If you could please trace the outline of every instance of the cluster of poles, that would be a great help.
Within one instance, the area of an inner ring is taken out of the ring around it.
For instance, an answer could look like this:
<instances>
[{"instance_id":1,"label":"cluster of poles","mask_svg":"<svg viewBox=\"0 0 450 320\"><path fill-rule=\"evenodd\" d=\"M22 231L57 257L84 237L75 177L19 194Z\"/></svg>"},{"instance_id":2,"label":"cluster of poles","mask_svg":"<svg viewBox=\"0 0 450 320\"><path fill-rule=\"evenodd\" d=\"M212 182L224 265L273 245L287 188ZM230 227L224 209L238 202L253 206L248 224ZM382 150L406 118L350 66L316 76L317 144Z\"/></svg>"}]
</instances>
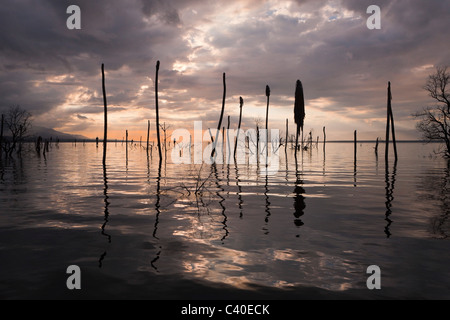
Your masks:
<instances>
[{"instance_id":1,"label":"cluster of poles","mask_svg":"<svg viewBox=\"0 0 450 320\"><path fill-rule=\"evenodd\" d=\"M296 125L295 144L295 155L297 155L297 151L303 148L303 131L305 116L305 102L302 81L296 80L294 111L294 121ZM398 157L396 144L394 122L391 102L392 100L391 87L391 83L388 81L386 134L385 147L385 156L386 162L388 161L389 151L390 134L392 131L392 136L395 160L397 162ZM155 102L157 137L157 145L159 156L160 164L163 158L161 144L160 123L158 90L159 80L160 60L156 64L155 87ZM104 63L101 67L102 77L102 86L104 106L104 127L103 150L103 165L106 165L108 130L107 102L106 93ZM223 72L223 90L222 107L215 138L211 134L211 141L213 145L211 156L213 159L216 154L216 143L219 137L219 133L222 125L225 108L226 92L226 74ZM269 111L271 90L267 84L266 89L266 101L267 101L265 126L266 132L266 140L268 143ZM237 134L239 135L242 121L242 112L244 101L240 96L240 110ZM354 134L354 155L355 163L357 158L357 132L355 129ZM147 136L147 152L149 149L150 121L148 121ZM286 119L286 139L285 144L287 147L288 137L288 119ZM323 126L323 132L324 138L323 143L325 149L326 137L326 128ZM236 156L238 136L235 141L234 150L234 156ZM379 139L377 138L375 149L376 156L378 156L378 143ZM299 145L299 136L301 136L301 142L302 146ZM2 119L2 136L3 134L3 117ZM228 128L230 123L228 116ZM268 148L266 148L266 156L268 152Z\"/></svg>"}]
</instances>

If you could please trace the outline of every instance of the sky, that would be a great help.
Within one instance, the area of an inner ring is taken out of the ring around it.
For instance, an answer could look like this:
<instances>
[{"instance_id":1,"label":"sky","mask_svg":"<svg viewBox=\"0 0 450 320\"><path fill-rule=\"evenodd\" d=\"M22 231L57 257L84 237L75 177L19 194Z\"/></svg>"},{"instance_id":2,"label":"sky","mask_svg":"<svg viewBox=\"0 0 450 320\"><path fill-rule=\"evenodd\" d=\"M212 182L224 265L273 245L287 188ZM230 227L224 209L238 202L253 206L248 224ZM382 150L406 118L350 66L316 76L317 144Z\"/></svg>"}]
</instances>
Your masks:
<instances>
[{"instance_id":1,"label":"sky","mask_svg":"<svg viewBox=\"0 0 450 320\"><path fill-rule=\"evenodd\" d=\"M103 102L101 80L101 64L105 63L109 122L109 139L122 139L128 129L131 140L146 136L147 120L151 121L153 138L155 127L155 62L160 61L159 85L160 119L171 129L193 129L195 121L203 121L203 127L217 128L222 102L222 74L226 73L227 91L224 125L229 114L232 128L236 128L239 114L239 96L244 98L242 129L254 128L257 119L265 119L266 105L265 89L268 84L271 88L269 126L285 132L285 121L289 118L290 130L294 131L293 112L296 79L302 80L306 106L305 131L322 138L322 127L326 127L328 140L353 140L353 130L358 130L358 138L374 140L385 135L387 88L388 80L392 83L393 109L397 139L420 139L412 114L434 103L423 88L428 76L434 72L436 66L450 65L450 49L448 32L450 28L450 1L434 0L298 0L286 1L266 0L226 1L177 0L39 0L3 0L0 5L0 110L3 114L10 106L19 105L33 114L34 124L67 133L78 134L91 138L103 137ZM381 10L381 30L369 30L366 25L369 5L378 5ZM81 8L81 30L69 30L65 23L70 16L66 11L71 4Z\"/></svg>"}]
</instances>

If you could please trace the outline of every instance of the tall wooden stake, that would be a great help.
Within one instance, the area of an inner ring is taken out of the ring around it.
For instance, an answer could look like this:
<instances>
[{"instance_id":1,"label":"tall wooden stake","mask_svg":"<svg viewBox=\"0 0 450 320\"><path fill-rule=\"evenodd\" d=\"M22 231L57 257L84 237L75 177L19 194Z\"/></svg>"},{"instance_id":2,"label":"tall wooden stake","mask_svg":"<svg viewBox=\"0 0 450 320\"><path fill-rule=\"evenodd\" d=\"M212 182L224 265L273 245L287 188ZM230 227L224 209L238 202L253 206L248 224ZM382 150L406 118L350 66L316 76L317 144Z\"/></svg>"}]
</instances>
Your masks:
<instances>
[{"instance_id":1,"label":"tall wooden stake","mask_svg":"<svg viewBox=\"0 0 450 320\"><path fill-rule=\"evenodd\" d=\"M147 142L146 147L147 153L148 155L149 147L149 143L150 127L150 120L148 120L148 124L147 135Z\"/></svg>"},{"instance_id":2,"label":"tall wooden stake","mask_svg":"<svg viewBox=\"0 0 450 320\"><path fill-rule=\"evenodd\" d=\"M357 130L355 130L354 133L354 161L356 164L357 158Z\"/></svg>"},{"instance_id":3,"label":"tall wooden stake","mask_svg":"<svg viewBox=\"0 0 450 320\"><path fill-rule=\"evenodd\" d=\"M227 157L228 155L227 160L228 160L227 164L229 164L229 158L231 154L231 146L229 137L230 121L230 116L228 116L227 131Z\"/></svg>"},{"instance_id":4,"label":"tall wooden stake","mask_svg":"<svg viewBox=\"0 0 450 320\"><path fill-rule=\"evenodd\" d=\"M227 74L223 73L223 91L222 108L219 121L215 139L216 143L215 144L212 135L211 137L213 144L213 149L211 153L211 157L214 157L215 154L216 144L218 140L223 118L225 106L226 92L226 75Z\"/></svg>"},{"instance_id":5,"label":"tall wooden stake","mask_svg":"<svg viewBox=\"0 0 450 320\"><path fill-rule=\"evenodd\" d=\"M289 125L288 124L288 119L286 119L286 131L285 146L285 153L287 152L288 138Z\"/></svg>"},{"instance_id":6,"label":"tall wooden stake","mask_svg":"<svg viewBox=\"0 0 450 320\"><path fill-rule=\"evenodd\" d=\"M268 165L268 158L269 140L268 124L269 112L270 94L270 88L267 84L266 89L267 104L266 113L266 122L265 126L266 132L266 168Z\"/></svg>"},{"instance_id":7,"label":"tall wooden stake","mask_svg":"<svg viewBox=\"0 0 450 320\"><path fill-rule=\"evenodd\" d=\"M392 131L392 135L394 151L395 161L399 160L398 159L397 149L396 144L395 130L393 114L392 109L392 103L391 105L392 97L390 83L389 81L388 92L389 90L389 111L391 122Z\"/></svg>"},{"instance_id":8,"label":"tall wooden stake","mask_svg":"<svg viewBox=\"0 0 450 320\"><path fill-rule=\"evenodd\" d=\"M391 84L392 83L388 82L388 86L387 105L387 114L386 135L386 140L385 157L385 161L388 162L389 152L389 144L390 136L389 138L390 131L390 127L392 124L392 133L393 143L394 149L395 161L397 161L398 157L396 145L395 132L395 131L392 108L391 103L392 99L391 88Z\"/></svg>"},{"instance_id":9,"label":"tall wooden stake","mask_svg":"<svg viewBox=\"0 0 450 320\"><path fill-rule=\"evenodd\" d=\"M104 110L104 130L103 149L103 166L107 165L106 164L107 141L107 101L106 94L105 81L104 64L102 64L102 88L103 92Z\"/></svg>"},{"instance_id":10,"label":"tall wooden stake","mask_svg":"<svg viewBox=\"0 0 450 320\"><path fill-rule=\"evenodd\" d=\"M235 143L234 152L234 158L236 159L237 146L239 137L240 130L241 126L242 114L242 110L244 102L242 97L240 97L240 114L239 118L238 129Z\"/></svg>"},{"instance_id":11,"label":"tall wooden stake","mask_svg":"<svg viewBox=\"0 0 450 320\"><path fill-rule=\"evenodd\" d=\"M375 154L378 159L378 152L379 138L377 137L376 141L375 150Z\"/></svg>"},{"instance_id":12,"label":"tall wooden stake","mask_svg":"<svg viewBox=\"0 0 450 320\"><path fill-rule=\"evenodd\" d=\"M158 147L160 162L162 161L162 153L160 137L160 133L159 114L158 95L158 81L159 75L160 61L157 61L156 68L155 87L155 99L156 117L157 135Z\"/></svg>"}]
</instances>

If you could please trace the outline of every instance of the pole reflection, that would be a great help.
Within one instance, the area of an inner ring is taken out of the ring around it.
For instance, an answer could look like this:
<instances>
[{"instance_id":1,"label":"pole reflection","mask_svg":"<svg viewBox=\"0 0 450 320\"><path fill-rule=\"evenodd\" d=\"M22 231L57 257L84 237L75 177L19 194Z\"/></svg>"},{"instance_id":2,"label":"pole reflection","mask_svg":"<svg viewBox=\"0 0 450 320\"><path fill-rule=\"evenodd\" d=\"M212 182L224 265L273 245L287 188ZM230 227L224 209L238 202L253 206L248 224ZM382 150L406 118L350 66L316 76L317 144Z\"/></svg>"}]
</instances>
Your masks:
<instances>
[{"instance_id":1,"label":"pole reflection","mask_svg":"<svg viewBox=\"0 0 450 320\"><path fill-rule=\"evenodd\" d=\"M385 186L386 194L386 200L385 205L386 207L385 220L387 223L384 229L384 232L389 239L392 234L390 230L391 225L394 221L389 218L392 214L392 203L394 199L393 195L395 186L396 179L397 165L397 161L394 162L393 169L391 178L389 175L389 164L386 160L385 169L385 178L386 188Z\"/></svg>"},{"instance_id":2,"label":"pole reflection","mask_svg":"<svg viewBox=\"0 0 450 320\"><path fill-rule=\"evenodd\" d=\"M108 243L111 243L111 235L107 233L105 231L107 223L109 222L109 204L110 206L108 191L109 186L108 185L108 181L106 164L103 164L103 179L104 187L103 191L104 199L104 222L101 228L101 234L106 237L107 237L108 241ZM101 268L103 264L103 261L107 253L106 250L105 251L101 256L99 260L99 267Z\"/></svg>"},{"instance_id":3,"label":"pole reflection","mask_svg":"<svg viewBox=\"0 0 450 320\"><path fill-rule=\"evenodd\" d=\"M221 185L220 184L221 181L218 174L216 163L214 162L211 166L212 173L214 174L216 186L218 190L216 194L220 199L219 204L221 208L221 213L224 218L222 222L223 226L224 234L222 238L221 239L223 245L225 239L229 236L229 232L227 224L228 218L226 214L226 208L224 205L225 199L222 195L221 193L225 191Z\"/></svg>"},{"instance_id":4,"label":"pole reflection","mask_svg":"<svg viewBox=\"0 0 450 320\"><path fill-rule=\"evenodd\" d=\"M303 181L299 172L298 163L297 152L295 152L296 178L295 186L294 191L294 215L295 219L294 220L294 224L298 227L300 227L304 225L303 220L302 222L301 217L304 215L304 211L306 207L305 201L305 197L302 195L305 193L305 189L302 187L303 183ZM302 152L303 154L303 149ZM298 234L297 237L299 236Z\"/></svg>"},{"instance_id":5,"label":"pole reflection","mask_svg":"<svg viewBox=\"0 0 450 320\"><path fill-rule=\"evenodd\" d=\"M158 175L156 181L156 197L155 208L156 214L154 228L152 235L156 240L160 240L157 236L158 227L159 223L159 219L161 212L161 178L162 164L162 160L160 157L158 168ZM156 261L158 261L162 250L162 246L159 246L159 250L156 254L155 258L152 259L150 263L152 268L153 268L157 271L158 271L157 267L155 265Z\"/></svg>"}]
</instances>

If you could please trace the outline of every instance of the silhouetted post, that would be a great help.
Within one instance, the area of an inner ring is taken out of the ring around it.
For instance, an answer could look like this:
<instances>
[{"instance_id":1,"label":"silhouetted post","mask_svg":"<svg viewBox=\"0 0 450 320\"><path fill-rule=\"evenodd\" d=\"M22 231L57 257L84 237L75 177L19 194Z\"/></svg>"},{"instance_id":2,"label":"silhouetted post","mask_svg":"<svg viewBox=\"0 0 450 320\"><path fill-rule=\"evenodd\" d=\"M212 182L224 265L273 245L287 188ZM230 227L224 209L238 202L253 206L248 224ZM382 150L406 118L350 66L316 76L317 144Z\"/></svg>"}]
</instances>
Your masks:
<instances>
[{"instance_id":1,"label":"silhouetted post","mask_svg":"<svg viewBox=\"0 0 450 320\"><path fill-rule=\"evenodd\" d=\"M387 105L387 113L386 134L386 138L385 157L385 161L388 162L389 150L389 142L390 126L392 123L392 129L394 148L395 157L395 161L397 161L397 155L395 137L395 133L391 104L392 97L391 90L391 86L390 82L388 82L388 86Z\"/></svg>"},{"instance_id":2,"label":"silhouetted post","mask_svg":"<svg viewBox=\"0 0 450 320\"><path fill-rule=\"evenodd\" d=\"M235 143L234 152L234 158L236 159L237 146L239 137L240 130L241 126L242 114L242 110L244 102L242 97L240 97L240 113L239 118L238 129Z\"/></svg>"},{"instance_id":3,"label":"silhouetted post","mask_svg":"<svg viewBox=\"0 0 450 320\"><path fill-rule=\"evenodd\" d=\"M39 156L40 156L41 146L42 141L42 137L40 135L37 139L36 144L36 151Z\"/></svg>"},{"instance_id":4,"label":"silhouetted post","mask_svg":"<svg viewBox=\"0 0 450 320\"><path fill-rule=\"evenodd\" d=\"M388 107L389 115L391 123L392 129L392 135L394 150L395 160L396 162L398 158L396 144L395 131L393 115L391 102L392 100L390 81L388 84Z\"/></svg>"},{"instance_id":5,"label":"silhouetted post","mask_svg":"<svg viewBox=\"0 0 450 320\"><path fill-rule=\"evenodd\" d=\"M167 153L167 139L166 132L168 128L166 126L165 121L163 125L164 139L164 149L166 155Z\"/></svg>"},{"instance_id":6,"label":"silhouetted post","mask_svg":"<svg viewBox=\"0 0 450 320\"><path fill-rule=\"evenodd\" d=\"M149 147L149 143L150 127L150 120L148 120L148 124L147 135L147 143L146 147L147 153L148 155Z\"/></svg>"},{"instance_id":7,"label":"silhouetted post","mask_svg":"<svg viewBox=\"0 0 450 320\"><path fill-rule=\"evenodd\" d=\"M357 158L357 130L355 130L354 133L354 161L356 164Z\"/></svg>"},{"instance_id":8,"label":"silhouetted post","mask_svg":"<svg viewBox=\"0 0 450 320\"><path fill-rule=\"evenodd\" d=\"M3 138L4 122L4 116L2 113L1 122L0 139L0 157L2 156L3 144Z\"/></svg>"},{"instance_id":9,"label":"silhouetted post","mask_svg":"<svg viewBox=\"0 0 450 320\"><path fill-rule=\"evenodd\" d=\"M289 127L288 124L288 119L286 119L286 131L285 146L285 153L287 152L288 136Z\"/></svg>"},{"instance_id":10,"label":"silhouetted post","mask_svg":"<svg viewBox=\"0 0 450 320\"><path fill-rule=\"evenodd\" d=\"M259 159L259 139L260 135L259 126L257 123L256 130L256 149L257 159Z\"/></svg>"},{"instance_id":11,"label":"silhouetted post","mask_svg":"<svg viewBox=\"0 0 450 320\"><path fill-rule=\"evenodd\" d=\"M309 143L311 149L312 147L312 131L310 131L309 136Z\"/></svg>"},{"instance_id":12,"label":"silhouetted post","mask_svg":"<svg viewBox=\"0 0 450 320\"><path fill-rule=\"evenodd\" d=\"M376 141L375 150L375 154L378 159L378 152L379 138L377 137Z\"/></svg>"},{"instance_id":13,"label":"silhouetted post","mask_svg":"<svg viewBox=\"0 0 450 320\"><path fill-rule=\"evenodd\" d=\"M302 133L302 145L303 143L303 128L304 124L305 112L304 97L302 84L300 80L297 80L296 85L295 95L294 112L294 116L295 122L297 126L296 137L296 152L298 149L298 139L300 132L301 129Z\"/></svg>"},{"instance_id":14,"label":"silhouetted post","mask_svg":"<svg viewBox=\"0 0 450 320\"><path fill-rule=\"evenodd\" d=\"M157 136L158 144L158 148L160 160L160 163L162 160L162 154L160 137L160 133L159 114L158 95L158 81L159 75L160 61L157 61L156 68L155 87L155 100L156 116Z\"/></svg>"},{"instance_id":15,"label":"silhouetted post","mask_svg":"<svg viewBox=\"0 0 450 320\"><path fill-rule=\"evenodd\" d=\"M325 149L326 139L326 128L324 125L323 130L323 137L324 135L323 141L324 147Z\"/></svg>"},{"instance_id":16,"label":"silhouetted post","mask_svg":"<svg viewBox=\"0 0 450 320\"><path fill-rule=\"evenodd\" d=\"M266 118L266 122L265 126L266 132L266 168L268 165L268 157L269 141L268 124L269 112L270 94L270 88L267 84L266 86L266 95L267 99Z\"/></svg>"},{"instance_id":17,"label":"silhouetted post","mask_svg":"<svg viewBox=\"0 0 450 320\"><path fill-rule=\"evenodd\" d=\"M100 138L96 137L96 147L98 148L99 139ZM76 138L75 140L75 146L76 144Z\"/></svg>"},{"instance_id":18,"label":"silhouetted post","mask_svg":"<svg viewBox=\"0 0 450 320\"><path fill-rule=\"evenodd\" d=\"M102 88L103 92L104 110L104 130L103 149L103 164L105 167L106 163L106 159L107 141L107 100L106 96L105 79L104 68L104 64L102 64Z\"/></svg>"},{"instance_id":19,"label":"silhouetted post","mask_svg":"<svg viewBox=\"0 0 450 320\"><path fill-rule=\"evenodd\" d=\"M216 136L216 140L215 138L216 143L213 142L213 149L211 153L211 157L214 157L215 153L216 144L218 140L219 136L220 129L221 129L224 112L225 107L226 91L226 75L227 74L223 73L223 91L222 108L219 121Z\"/></svg>"},{"instance_id":20,"label":"silhouetted post","mask_svg":"<svg viewBox=\"0 0 450 320\"><path fill-rule=\"evenodd\" d=\"M128 130L126 130L126 138L125 142L126 146L126 158L128 164Z\"/></svg>"},{"instance_id":21,"label":"silhouetted post","mask_svg":"<svg viewBox=\"0 0 450 320\"><path fill-rule=\"evenodd\" d=\"M231 154L231 148L229 136L230 122L230 116L228 116L227 131L227 156L228 156L227 158L228 162L226 163L229 163L229 158Z\"/></svg>"}]
</instances>

